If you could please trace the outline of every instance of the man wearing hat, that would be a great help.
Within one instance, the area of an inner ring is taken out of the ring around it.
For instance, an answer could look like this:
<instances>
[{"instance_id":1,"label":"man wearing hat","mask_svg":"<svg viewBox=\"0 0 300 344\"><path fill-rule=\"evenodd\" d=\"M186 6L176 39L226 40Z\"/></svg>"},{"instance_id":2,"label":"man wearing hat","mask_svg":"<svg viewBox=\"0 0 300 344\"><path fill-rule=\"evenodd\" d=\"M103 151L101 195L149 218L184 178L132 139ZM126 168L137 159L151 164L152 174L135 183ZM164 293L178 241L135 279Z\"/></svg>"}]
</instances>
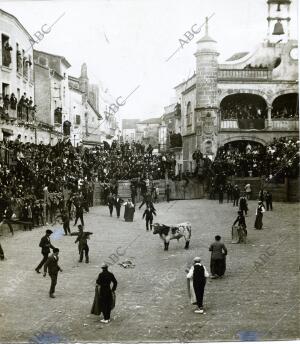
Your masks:
<instances>
[{"instance_id":1,"label":"man wearing hat","mask_svg":"<svg viewBox=\"0 0 300 344\"><path fill-rule=\"evenodd\" d=\"M210 276L205 266L201 264L201 258L199 257L195 257L193 266L190 269L187 275L188 283L188 289L192 305L193 304L197 304L198 308L193 312L202 314L204 313L203 306L203 301L204 291L206 283L206 278Z\"/></svg>"},{"instance_id":2,"label":"man wearing hat","mask_svg":"<svg viewBox=\"0 0 300 344\"><path fill-rule=\"evenodd\" d=\"M83 231L83 229L82 225L78 225L78 230L80 231L73 233L71 233L72 236L76 236L77 234L77 240L76 238L75 245L78 241L78 248L80 257L79 262L82 262L83 260L83 255L85 254L86 263L89 263L89 247L87 243L87 240L90 238L88 237L94 233L90 232L87 232Z\"/></svg>"},{"instance_id":3,"label":"man wearing hat","mask_svg":"<svg viewBox=\"0 0 300 344\"><path fill-rule=\"evenodd\" d=\"M53 249L53 254L48 258L44 266L44 272L43 276L46 277L47 271L48 270L49 275L51 279L51 284L49 294L50 298L55 298L54 294L55 292L55 287L57 283L58 270L62 272L62 270L58 264L59 257L58 259L59 250L57 247Z\"/></svg>"},{"instance_id":4,"label":"man wearing hat","mask_svg":"<svg viewBox=\"0 0 300 344\"><path fill-rule=\"evenodd\" d=\"M115 306L115 291L117 287L117 281L115 277L112 273L108 271L108 264L102 264L102 271L99 275L96 281L95 297L91 311L92 314L99 315L103 313L104 318L100 321L106 324L110 322L110 315L111 311ZM114 284L111 289L111 283Z\"/></svg>"},{"instance_id":5,"label":"man wearing hat","mask_svg":"<svg viewBox=\"0 0 300 344\"><path fill-rule=\"evenodd\" d=\"M43 258L39 265L38 265L35 270L38 274L39 273L41 272L39 271L45 263L47 261L49 253L50 253L50 248L52 249L56 248L51 244L50 237L50 236L53 232L51 230L47 229L46 231L46 235L41 238L40 242L39 247L41 247L41 252L43 256Z\"/></svg>"}]
</instances>

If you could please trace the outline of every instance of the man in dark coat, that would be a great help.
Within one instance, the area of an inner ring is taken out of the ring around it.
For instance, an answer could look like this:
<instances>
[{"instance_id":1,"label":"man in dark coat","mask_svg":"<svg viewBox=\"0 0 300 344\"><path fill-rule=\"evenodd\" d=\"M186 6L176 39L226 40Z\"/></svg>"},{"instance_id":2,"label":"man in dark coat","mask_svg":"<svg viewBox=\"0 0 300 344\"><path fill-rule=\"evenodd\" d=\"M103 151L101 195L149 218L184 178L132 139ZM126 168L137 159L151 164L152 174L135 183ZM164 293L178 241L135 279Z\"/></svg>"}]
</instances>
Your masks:
<instances>
[{"instance_id":1,"label":"man in dark coat","mask_svg":"<svg viewBox=\"0 0 300 344\"><path fill-rule=\"evenodd\" d=\"M240 190L238 186L239 185L235 185L235 186L232 193L233 195L233 206L238 206L238 202L240 197Z\"/></svg>"},{"instance_id":2,"label":"man in dark coat","mask_svg":"<svg viewBox=\"0 0 300 344\"><path fill-rule=\"evenodd\" d=\"M59 257L58 259L59 250L58 247L53 249L53 254L48 258L44 266L44 272L43 276L46 277L47 271L48 270L49 275L51 279L51 284L49 294L50 298L55 298L54 294L55 292L55 287L57 283L58 270L59 271L63 271L59 265L58 264Z\"/></svg>"},{"instance_id":3,"label":"man in dark coat","mask_svg":"<svg viewBox=\"0 0 300 344\"><path fill-rule=\"evenodd\" d=\"M266 206L266 210L269 211L270 208L271 212L273 210L272 203L272 195L270 191L267 191L265 195Z\"/></svg>"},{"instance_id":4,"label":"man in dark coat","mask_svg":"<svg viewBox=\"0 0 300 344\"><path fill-rule=\"evenodd\" d=\"M53 232L52 231L48 229L47 231L46 229L46 235L41 238L40 242L39 247L41 247L41 252L43 256L43 258L42 260L35 270L38 274L39 273L41 272L39 271L45 263L47 261L49 253L50 253L50 248L54 250L56 248L51 244L50 237Z\"/></svg>"},{"instance_id":5,"label":"man in dark coat","mask_svg":"<svg viewBox=\"0 0 300 344\"><path fill-rule=\"evenodd\" d=\"M215 236L215 242L210 245L209 250L210 252L211 250L211 258L210 267L212 275L212 278L216 278L221 277L224 275L226 268L226 260L227 250L225 246L221 241L221 237L219 235Z\"/></svg>"},{"instance_id":6,"label":"man in dark coat","mask_svg":"<svg viewBox=\"0 0 300 344\"><path fill-rule=\"evenodd\" d=\"M83 259L83 255L85 254L86 263L89 263L89 247L87 243L87 240L90 238L88 237L94 233L90 232L87 232L83 231L83 227L80 225L78 225L79 232L70 234L73 236L77 235L77 240L76 238L75 244L78 243L78 248L80 257L79 262L81 263Z\"/></svg>"},{"instance_id":7,"label":"man in dark coat","mask_svg":"<svg viewBox=\"0 0 300 344\"><path fill-rule=\"evenodd\" d=\"M96 284L97 284L96 289L94 301L91 312L92 314L99 315L103 312L104 319L100 322L106 323L110 323L110 315L111 311L114 307L114 293L117 287L117 281L115 277L112 273L108 271L108 265L103 263L102 268L103 271L99 274ZM112 282L113 284L112 289L111 286Z\"/></svg>"},{"instance_id":8,"label":"man in dark coat","mask_svg":"<svg viewBox=\"0 0 300 344\"><path fill-rule=\"evenodd\" d=\"M226 187L227 197L227 203L229 203L229 201L232 201L233 185L229 182Z\"/></svg>"},{"instance_id":9,"label":"man in dark coat","mask_svg":"<svg viewBox=\"0 0 300 344\"><path fill-rule=\"evenodd\" d=\"M243 212L241 213L245 212L245 216L247 216L248 208L247 199L245 193L242 193L242 195L239 200L239 210Z\"/></svg>"},{"instance_id":10,"label":"man in dark coat","mask_svg":"<svg viewBox=\"0 0 300 344\"><path fill-rule=\"evenodd\" d=\"M110 216L111 217L112 217L114 204L114 198L111 192L107 198L107 202L109 210Z\"/></svg>"},{"instance_id":11,"label":"man in dark coat","mask_svg":"<svg viewBox=\"0 0 300 344\"><path fill-rule=\"evenodd\" d=\"M81 202L80 201L76 204L75 205L75 209L76 207L75 214L75 221L74 226L76 226L78 219L80 219L82 227L83 225L84 227L83 212L83 206Z\"/></svg>"},{"instance_id":12,"label":"man in dark coat","mask_svg":"<svg viewBox=\"0 0 300 344\"><path fill-rule=\"evenodd\" d=\"M66 235L71 234L70 227L70 218L69 213L67 209L64 209L61 215L61 216L63 223L63 227L65 234Z\"/></svg>"},{"instance_id":13,"label":"man in dark coat","mask_svg":"<svg viewBox=\"0 0 300 344\"><path fill-rule=\"evenodd\" d=\"M150 224L150 230L152 229L153 215L153 213L156 217L156 213L155 210L148 205L146 209L143 214L143 220L146 216L146 229L148 232L149 228L149 222Z\"/></svg>"},{"instance_id":14,"label":"man in dark coat","mask_svg":"<svg viewBox=\"0 0 300 344\"><path fill-rule=\"evenodd\" d=\"M123 202L123 200L119 197L117 195L114 199L114 204L116 209L117 217L118 219L120 216L120 212L121 206Z\"/></svg>"}]
</instances>

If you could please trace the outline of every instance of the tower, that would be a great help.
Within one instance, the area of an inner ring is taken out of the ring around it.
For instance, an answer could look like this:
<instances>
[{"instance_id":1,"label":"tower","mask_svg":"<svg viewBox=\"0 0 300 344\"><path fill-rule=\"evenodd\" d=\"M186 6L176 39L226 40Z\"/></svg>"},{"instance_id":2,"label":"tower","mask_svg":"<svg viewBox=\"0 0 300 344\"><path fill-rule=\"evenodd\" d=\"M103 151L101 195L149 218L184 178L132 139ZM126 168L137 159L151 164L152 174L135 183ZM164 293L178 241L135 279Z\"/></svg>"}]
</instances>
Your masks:
<instances>
[{"instance_id":1,"label":"tower","mask_svg":"<svg viewBox=\"0 0 300 344\"><path fill-rule=\"evenodd\" d=\"M268 15L267 19L268 23L268 41L272 43L276 42L280 40L284 42L288 41L290 37L290 10L291 0L267 0L268 8Z\"/></svg>"},{"instance_id":2,"label":"tower","mask_svg":"<svg viewBox=\"0 0 300 344\"><path fill-rule=\"evenodd\" d=\"M87 67L86 63L83 63L81 67L81 73L79 79L79 84L80 92L81 90L84 94L84 99L87 100L88 96L88 92L89 80L87 74Z\"/></svg>"},{"instance_id":3,"label":"tower","mask_svg":"<svg viewBox=\"0 0 300 344\"><path fill-rule=\"evenodd\" d=\"M206 18L206 32L204 37L197 42L197 50L195 54L196 60L196 99L195 118L196 140L196 144L203 154L211 157L211 158L215 156L217 149L217 142L216 138L217 134L218 122L217 80L218 76L218 61L217 42L210 37L208 31L208 18Z\"/></svg>"}]
</instances>

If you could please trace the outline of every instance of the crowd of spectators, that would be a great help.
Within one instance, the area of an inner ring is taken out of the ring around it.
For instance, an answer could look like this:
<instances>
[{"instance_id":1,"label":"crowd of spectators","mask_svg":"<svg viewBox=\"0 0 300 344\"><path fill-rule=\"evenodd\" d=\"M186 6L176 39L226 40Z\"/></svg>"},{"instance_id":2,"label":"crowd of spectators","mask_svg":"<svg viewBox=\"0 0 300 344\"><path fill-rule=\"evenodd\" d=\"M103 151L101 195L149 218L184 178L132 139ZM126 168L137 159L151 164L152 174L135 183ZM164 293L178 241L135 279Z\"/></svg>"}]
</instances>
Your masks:
<instances>
[{"instance_id":1,"label":"crowd of spectators","mask_svg":"<svg viewBox=\"0 0 300 344\"><path fill-rule=\"evenodd\" d=\"M265 177L269 180L282 180L282 178L286 176L295 177L299 175L299 141L295 138L282 137L278 139L274 138L272 142L265 147L261 145L251 142L239 141L232 145L228 144L225 146L219 148L217 155L211 167L215 175L225 174L227 176L235 175L241 177L253 176L254 177Z\"/></svg>"},{"instance_id":2,"label":"crowd of spectators","mask_svg":"<svg viewBox=\"0 0 300 344\"><path fill-rule=\"evenodd\" d=\"M298 120L299 119L299 115L296 107L290 106L284 106L280 108L276 108L272 110L272 114L271 115L273 119L294 119Z\"/></svg>"},{"instance_id":3,"label":"crowd of spectators","mask_svg":"<svg viewBox=\"0 0 300 344\"><path fill-rule=\"evenodd\" d=\"M17 118L26 122L30 122L34 121L35 117L36 107L33 103L32 97L27 97L26 92L22 95L19 102L13 92L10 96L6 94L3 99L0 95L0 118L3 119L13 118Z\"/></svg>"},{"instance_id":4,"label":"crowd of spectators","mask_svg":"<svg viewBox=\"0 0 300 344\"><path fill-rule=\"evenodd\" d=\"M70 140L60 141L55 146L20 142L20 137L14 141L6 141L0 142L0 162L1 166L0 173L0 221L10 200L18 202L22 209L28 213L25 217L21 215L24 220L32 217L33 208L38 207L37 202L44 201L46 197L50 213L55 214L57 209L63 211L67 201L74 196L81 197L81 203L92 203L93 185L95 181L110 185L111 191L117 192L117 181L123 179L129 180L156 179L165 178L166 168L171 177L174 170L174 161L171 156L154 155L150 144L147 148L139 143L119 143L114 141L110 147L107 143L93 148L73 147ZM44 196L50 194L51 197ZM53 221L51 214L51 223Z\"/></svg>"},{"instance_id":5,"label":"crowd of spectators","mask_svg":"<svg viewBox=\"0 0 300 344\"><path fill-rule=\"evenodd\" d=\"M251 119L263 119L267 118L267 109L265 106L257 105L250 103L246 100L244 102L240 101L239 102L239 103L229 101L225 104L221 106L221 118L224 120Z\"/></svg>"}]
</instances>

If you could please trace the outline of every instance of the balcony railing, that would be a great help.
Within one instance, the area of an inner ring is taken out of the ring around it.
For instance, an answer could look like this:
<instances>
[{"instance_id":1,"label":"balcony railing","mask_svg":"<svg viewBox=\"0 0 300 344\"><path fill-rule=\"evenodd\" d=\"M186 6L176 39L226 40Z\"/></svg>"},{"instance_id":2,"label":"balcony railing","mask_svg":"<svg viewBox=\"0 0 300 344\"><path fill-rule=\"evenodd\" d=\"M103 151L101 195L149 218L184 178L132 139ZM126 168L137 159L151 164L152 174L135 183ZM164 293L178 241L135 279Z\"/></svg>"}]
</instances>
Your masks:
<instances>
[{"instance_id":1,"label":"balcony railing","mask_svg":"<svg viewBox=\"0 0 300 344\"><path fill-rule=\"evenodd\" d=\"M224 80L237 79L246 80L244 79L263 80L271 80L272 74L273 73L269 70L255 69L246 70L242 69L243 70L231 69L219 69L218 72L218 79Z\"/></svg>"},{"instance_id":2,"label":"balcony railing","mask_svg":"<svg viewBox=\"0 0 300 344\"><path fill-rule=\"evenodd\" d=\"M221 129L228 129L233 130L231 129L240 130L264 130L267 126L267 121L263 119L240 119L236 120L225 120L221 121Z\"/></svg>"},{"instance_id":3,"label":"balcony railing","mask_svg":"<svg viewBox=\"0 0 300 344\"><path fill-rule=\"evenodd\" d=\"M222 120L221 123L221 129L238 129L238 124L237 120Z\"/></svg>"},{"instance_id":4,"label":"balcony railing","mask_svg":"<svg viewBox=\"0 0 300 344\"><path fill-rule=\"evenodd\" d=\"M223 130L274 130L299 131L299 120L271 120L270 122L267 120L221 120L220 125L220 129Z\"/></svg>"},{"instance_id":5,"label":"balcony railing","mask_svg":"<svg viewBox=\"0 0 300 344\"><path fill-rule=\"evenodd\" d=\"M293 130L298 131L299 129L299 121L297 120L281 120L275 119L271 121L270 125L272 130Z\"/></svg>"}]
</instances>

